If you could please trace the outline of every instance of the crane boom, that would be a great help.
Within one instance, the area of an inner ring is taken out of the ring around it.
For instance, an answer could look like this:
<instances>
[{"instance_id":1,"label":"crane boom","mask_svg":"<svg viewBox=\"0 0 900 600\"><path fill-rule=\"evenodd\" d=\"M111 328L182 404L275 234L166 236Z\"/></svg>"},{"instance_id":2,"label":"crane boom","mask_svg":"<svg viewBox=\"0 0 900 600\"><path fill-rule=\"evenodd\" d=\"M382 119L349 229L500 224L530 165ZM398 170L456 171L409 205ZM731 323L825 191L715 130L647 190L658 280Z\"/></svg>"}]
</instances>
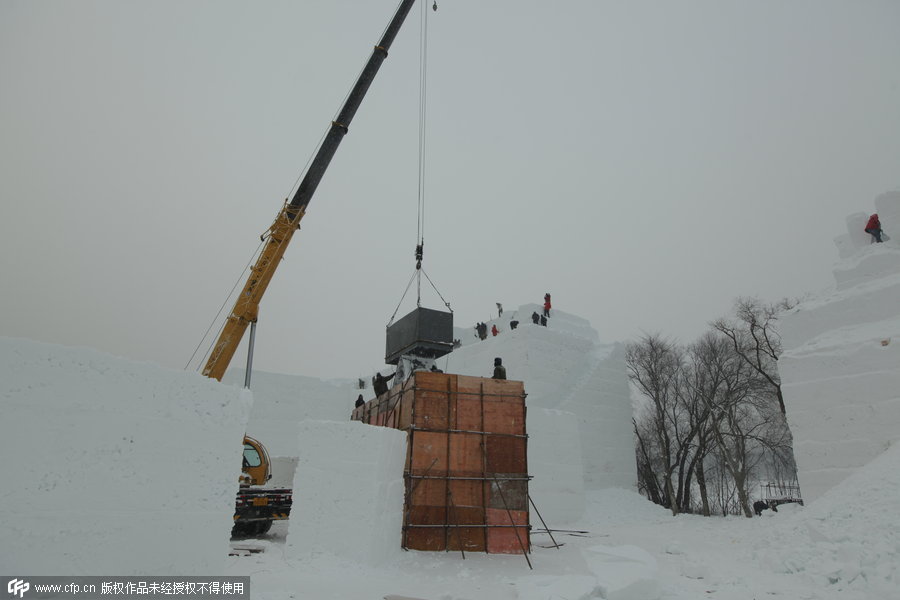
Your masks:
<instances>
[{"instance_id":1,"label":"crane boom","mask_svg":"<svg viewBox=\"0 0 900 600\"><path fill-rule=\"evenodd\" d=\"M313 195L348 129L350 124L412 6L416 0L402 0L384 33L331 126L292 199L285 202L272 225L264 236L267 241L255 264L251 268L251 272L211 352L203 371L204 375L219 380L223 377L248 325L257 319L260 302L278 266L295 231L299 228L299 224Z\"/></svg>"}]
</instances>

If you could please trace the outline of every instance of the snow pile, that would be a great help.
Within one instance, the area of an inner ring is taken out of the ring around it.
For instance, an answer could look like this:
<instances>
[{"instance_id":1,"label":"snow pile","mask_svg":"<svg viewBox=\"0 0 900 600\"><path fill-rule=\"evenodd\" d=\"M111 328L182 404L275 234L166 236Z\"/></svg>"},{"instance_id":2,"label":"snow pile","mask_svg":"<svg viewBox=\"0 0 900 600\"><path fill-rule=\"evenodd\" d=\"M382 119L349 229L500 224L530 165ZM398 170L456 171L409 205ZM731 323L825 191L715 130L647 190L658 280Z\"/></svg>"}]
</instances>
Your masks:
<instances>
[{"instance_id":1,"label":"snow pile","mask_svg":"<svg viewBox=\"0 0 900 600\"><path fill-rule=\"evenodd\" d=\"M799 510L785 518L779 535L756 544L756 557L760 563L776 572L801 575L812 586L829 588L846 594L845 598L867 598L900 599L900 525L898 503L900 496L900 445L895 445L823 495L805 509Z\"/></svg>"},{"instance_id":2,"label":"snow pile","mask_svg":"<svg viewBox=\"0 0 900 600\"><path fill-rule=\"evenodd\" d=\"M403 473L406 455L406 433L392 429L365 425L360 422L305 421L299 425L298 442L300 454L293 486L293 506L290 519L287 554L292 557L311 558L324 554L361 564L378 565L391 558L396 559L402 554L401 539L403 519L404 485Z\"/></svg>"},{"instance_id":3,"label":"snow pile","mask_svg":"<svg viewBox=\"0 0 900 600\"><path fill-rule=\"evenodd\" d=\"M5 514L0 524L0 572L40 575L129 574L205 574L221 572L226 558L241 459L241 440L252 400L250 394L196 375L116 358L88 349L63 347L0 337L0 391L4 412L0 425L2 451L0 501Z\"/></svg>"},{"instance_id":4,"label":"snow pile","mask_svg":"<svg viewBox=\"0 0 900 600\"><path fill-rule=\"evenodd\" d=\"M789 423L792 431L802 493L806 501L812 501L882 453L900 437L900 325L900 243L900 192L881 195L875 203L886 232L897 231L896 238L882 244L872 244L869 235L862 231L867 215L861 213L848 217L848 233L835 240L844 259L835 267L836 288L831 294L801 304L783 318L781 326L785 351L779 363Z\"/></svg>"}]
</instances>

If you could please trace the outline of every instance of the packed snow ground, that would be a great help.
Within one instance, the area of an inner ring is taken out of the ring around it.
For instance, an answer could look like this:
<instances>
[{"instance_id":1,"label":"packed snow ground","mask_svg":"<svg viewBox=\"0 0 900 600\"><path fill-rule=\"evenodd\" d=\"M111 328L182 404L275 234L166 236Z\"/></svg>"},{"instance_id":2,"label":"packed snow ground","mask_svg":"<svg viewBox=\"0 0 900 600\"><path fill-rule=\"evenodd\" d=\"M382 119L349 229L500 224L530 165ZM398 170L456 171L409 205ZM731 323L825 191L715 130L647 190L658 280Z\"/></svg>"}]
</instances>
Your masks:
<instances>
[{"instance_id":1,"label":"packed snow ground","mask_svg":"<svg viewBox=\"0 0 900 600\"><path fill-rule=\"evenodd\" d=\"M358 392L356 380L332 381L258 373L251 394L234 385L80 349L0 337L0 396L3 400L0 544L0 573L12 575L112 574L179 575L250 575L253 599L378 599L393 595L436 600L587 600L804 599L827 600L900 600L900 452L893 413L881 417L877 453L846 452L846 440L864 435L838 419L827 428L806 426L804 401L835 408L852 396L880 393L884 406L896 399L896 342L873 345L888 328L895 337L898 286L890 282L900 251L886 245L861 249L836 271L839 286L834 295L804 303L786 323L799 345L787 348L786 391L789 415L800 447L817 440L853 464L822 486L807 507L786 506L761 518L674 516L633 492L630 403L620 344L604 344L586 321L558 310L546 328L529 324L532 305L520 307L519 329L509 330L510 313L497 320L500 335L478 342L460 326L461 347L439 365L451 372L488 376L494 356L502 356L512 378L526 381L531 493L560 546L554 548L548 533L534 532L530 568L524 556L403 551L400 547L404 434L346 420ZM293 475L295 506L290 522L280 522L262 539L228 542L244 430L263 440ZM828 371L857 377L879 358L875 387L827 385ZM801 454L797 459L815 467L815 453ZM792 418L792 394L802 401ZM532 526L543 527L535 511Z\"/></svg>"}]
</instances>

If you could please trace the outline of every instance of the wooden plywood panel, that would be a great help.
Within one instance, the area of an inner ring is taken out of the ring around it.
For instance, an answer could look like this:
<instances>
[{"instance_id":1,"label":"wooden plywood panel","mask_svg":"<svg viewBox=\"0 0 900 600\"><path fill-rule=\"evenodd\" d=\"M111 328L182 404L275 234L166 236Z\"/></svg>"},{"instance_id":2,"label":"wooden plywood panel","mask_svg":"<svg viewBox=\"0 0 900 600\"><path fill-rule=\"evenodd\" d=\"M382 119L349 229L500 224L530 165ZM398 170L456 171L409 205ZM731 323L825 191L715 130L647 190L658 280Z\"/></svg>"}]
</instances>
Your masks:
<instances>
[{"instance_id":1,"label":"wooden plywood panel","mask_svg":"<svg viewBox=\"0 0 900 600\"><path fill-rule=\"evenodd\" d=\"M408 506L444 506L447 501L447 493L448 481L443 479L411 479L407 501Z\"/></svg>"},{"instance_id":2,"label":"wooden plywood panel","mask_svg":"<svg viewBox=\"0 0 900 600\"><path fill-rule=\"evenodd\" d=\"M483 481L479 480L450 480L450 490L452 495L453 503L458 506L466 506L485 507L485 485Z\"/></svg>"},{"instance_id":3,"label":"wooden plywood panel","mask_svg":"<svg viewBox=\"0 0 900 600\"><path fill-rule=\"evenodd\" d=\"M484 527L462 527L451 530L449 534L448 545L448 550L457 551L462 550L468 552L486 552L486 532Z\"/></svg>"},{"instance_id":4,"label":"wooden plywood panel","mask_svg":"<svg viewBox=\"0 0 900 600\"><path fill-rule=\"evenodd\" d=\"M447 466L447 449L448 435L444 433L417 431L411 435L411 469L413 474L419 475L424 474L427 469L431 475L446 474Z\"/></svg>"},{"instance_id":5,"label":"wooden plywood panel","mask_svg":"<svg viewBox=\"0 0 900 600\"><path fill-rule=\"evenodd\" d=\"M486 538L484 524L485 516L483 507L464 507L454 506L449 510L450 523L454 525L474 525L474 527L454 527L448 530L448 537L447 544L449 550L457 550L462 549L468 551L485 551L486 545Z\"/></svg>"},{"instance_id":6,"label":"wooden plywood panel","mask_svg":"<svg viewBox=\"0 0 900 600\"><path fill-rule=\"evenodd\" d=\"M397 429L407 429L412 423L412 414L414 402L414 393L410 390L405 390L401 396L398 408L398 412L399 416L397 424Z\"/></svg>"},{"instance_id":7,"label":"wooden plywood panel","mask_svg":"<svg viewBox=\"0 0 900 600\"><path fill-rule=\"evenodd\" d=\"M482 384L485 395L511 397L524 397L524 385L522 381L509 380L483 379Z\"/></svg>"},{"instance_id":8,"label":"wooden plywood panel","mask_svg":"<svg viewBox=\"0 0 900 600\"><path fill-rule=\"evenodd\" d=\"M484 464L483 435L476 433L453 433L448 436L450 441L450 474L456 476L480 476L484 470Z\"/></svg>"},{"instance_id":9,"label":"wooden plywood panel","mask_svg":"<svg viewBox=\"0 0 900 600\"><path fill-rule=\"evenodd\" d=\"M413 419L416 427L425 429L445 431L454 427L456 408L455 402L456 394L456 376L447 374L424 372L415 374L414 400L415 404Z\"/></svg>"},{"instance_id":10,"label":"wooden plywood panel","mask_svg":"<svg viewBox=\"0 0 900 600\"><path fill-rule=\"evenodd\" d=\"M415 400L414 415L415 427L422 429L444 431L448 430L452 414L449 393L429 392L417 389Z\"/></svg>"},{"instance_id":11,"label":"wooden plywood panel","mask_svg":"<svg viewBox=\"0 0 900 600\"><path fill-rule=\"evenodd\" d=\"M510 511L494 509L486 509L486 516L489 525L516 525L516 527L489 527L487 531L487 553L519 554L523 553L523 547L526 552L530 550L528 513L524 511Z\"/></svg>"},{"instance_id":12,"label":"wooden plywood panel","mask_svg":"<svg viewBox=\"0 0 900 600\"><path fill-rule=\"evenodd\" d=\"M407 525L445 525L448 521L448 511L446 506L411 506L407 515Z\"/></svg>"},{"instance_id":13,"label":"wooden plywood panel","mask_svg":"<svg viewBox=\"0 0 900 600\"><path fill-rule=\"evenodd\" d=\"M496 479L491 481L488 502L488 507L495 509L506 509L524 511L528 511L528 481L523 479L517 479L524 476L521 474L495 474ZM511 477L516 479L505 479Z\"/></svg>"},{"instance_id":14,"label":"wooden plywood panel","mask_svg":"<svg viewBox=\"0 0 900 600\"><path fill-rule=\"evenodd\" d=\"M488 396L485 400L484 407L484 431L503 434L523 435L525 431L525 407L520 398L497 397Z\"/></svg>"},{"instance_id":15,"label":"wooden plywood panel","mask_svg":"<svg viewBox=\"0 0 900 600\"><path fill-rule=\"evenodd\" d=\"M456 429L470 431L483 431L483 426L481 382L482 378L466 376L459 376L457 380L457 414Z\"/></svg>"},{"instance_id":16,"label":"wooden plywood panel","mask_svg":"<svg viewBox=\"0 0 900 600\"><path fill-rule=\"evenodd\" d=\"M485 435L487 471L493 473L527 473L526 439L501 435Z\"/></svg>"},{"instance_id":17,"label":"wooden plywood panel","mask_svg":"<svg viewBox=\"0 0 900 600\"><path fill-rule=\"evenodd\" d=\"M404 534L404 538L403 547L408 549L426 551L441 551L446 549L445 530L442 528L408 528Z\"/></svg>"}]
</instances>

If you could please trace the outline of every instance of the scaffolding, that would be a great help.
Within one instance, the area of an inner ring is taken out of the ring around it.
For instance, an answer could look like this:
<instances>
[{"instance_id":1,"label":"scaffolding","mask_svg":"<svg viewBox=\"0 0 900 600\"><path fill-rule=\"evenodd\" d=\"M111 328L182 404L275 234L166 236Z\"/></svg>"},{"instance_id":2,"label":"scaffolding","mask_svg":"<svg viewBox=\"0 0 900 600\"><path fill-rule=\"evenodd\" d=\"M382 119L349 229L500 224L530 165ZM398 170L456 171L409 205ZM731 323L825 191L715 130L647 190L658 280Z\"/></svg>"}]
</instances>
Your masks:
<instances>
[{"instance_id":1,"label":"scaffolding","mask_svg":"<svg viewBox=\"0 0 900 600\"><path fill-rule=\"evenodd\" d=\"M525 393L522 382L422 371L377 398L355 409L352 418L369 424L394 428L408 432L406 464L404 470L405 492L402 544L404 548L419 550L527 554L530 550L530 534Z\"/></svg>"}]
</instances>

